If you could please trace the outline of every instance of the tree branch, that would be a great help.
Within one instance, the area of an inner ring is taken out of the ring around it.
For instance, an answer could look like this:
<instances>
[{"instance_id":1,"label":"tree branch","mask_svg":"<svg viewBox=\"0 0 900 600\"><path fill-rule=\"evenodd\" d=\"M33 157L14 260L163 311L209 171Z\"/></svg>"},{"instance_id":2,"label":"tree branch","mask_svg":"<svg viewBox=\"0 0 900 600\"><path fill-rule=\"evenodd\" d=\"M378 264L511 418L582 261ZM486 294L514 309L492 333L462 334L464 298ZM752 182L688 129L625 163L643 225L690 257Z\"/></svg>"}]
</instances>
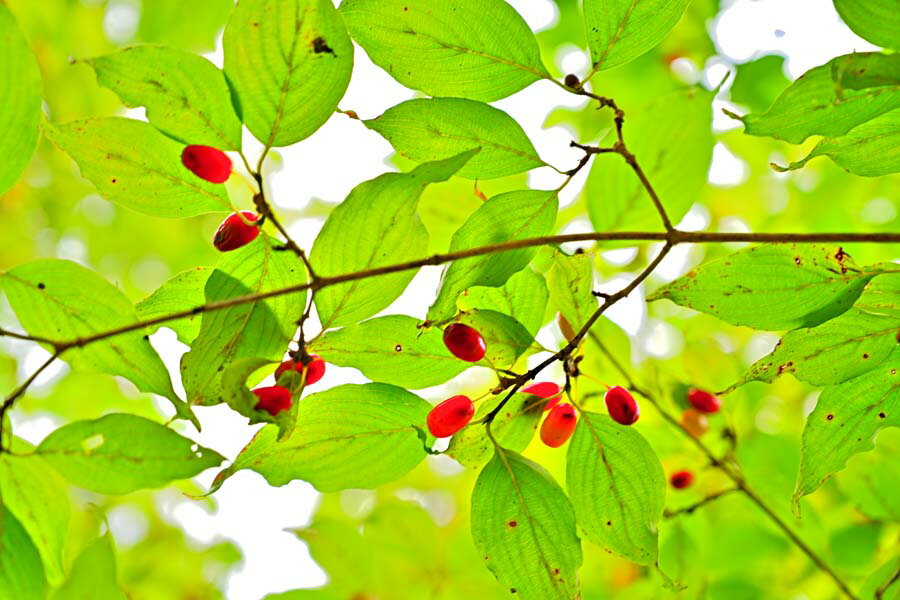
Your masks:
<instances>
[{"instance_id":1,"label":"tree branch","mask_svg":"<svg viewBox=\"0 0 900 600\"><path fill-rule=\"evenodd\" d=\"M16 339L47 344L55 347L56 342L47 338L19 333L0 328L0 337L10 337Z\"/></svg>"},{"instance_id":2,"label":"tree branch","mask_svg":"<svg viewBox=\"0 0 900 600\"><path fill-rule=\"evenodd\" d=\"M672 511L665 510L663 514L664 518L672 518L681 514L690 514L699 508L715 500L735 491L740 491L739 487L731 487L713 493L705 497L699 501L689 506Z\"/></svg>"}]
</instances>

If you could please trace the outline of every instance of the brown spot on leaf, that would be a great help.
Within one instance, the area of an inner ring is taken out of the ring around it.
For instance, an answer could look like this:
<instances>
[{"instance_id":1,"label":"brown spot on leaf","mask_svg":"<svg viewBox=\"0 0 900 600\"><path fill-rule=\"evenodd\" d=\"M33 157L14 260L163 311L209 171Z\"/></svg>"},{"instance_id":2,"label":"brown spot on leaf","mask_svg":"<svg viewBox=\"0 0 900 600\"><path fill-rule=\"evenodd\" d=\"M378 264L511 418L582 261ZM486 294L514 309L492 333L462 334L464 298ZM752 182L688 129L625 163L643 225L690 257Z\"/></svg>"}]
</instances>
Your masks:
<instances>
[{"instance_id":1,"label":"brown spot on leaf","mask_svg":"<svg viewBox=\"0 0 900 600\"><path fill-rule=\"evenodd\" d=\"M798 266L802 266L802 258L798 256L797 255L794 259L795 264Z\"/></svg>"},{"instance_id":2,"label":"brown spot on leaf","mask_svg":"<svg viewBox=\"0 0 900 600\"><path fill-rule=\"evenodd\" d=\"M43 290L46 287L44 283L40 282L37 285L38 289L39 289Z\"/></svg>"},{"instance_id":3,"label":"brown spot on leaf","mask_svg":"<svg viewBox=\"0 0 900 600\"><path fill-rule=\"evenodd\" d=\"M510 528L514 528L517 527L517 522L514 520L510 520L512 521L509 521L508 525Z\"/></svg>"},{"instance_id":4,"label":"brown spot on leaf","mask_svg":"<svg viewBox=\"0 0 900 600\"><path fill-rule=\"evenodd\" d=\"M862 356L863 359L867 359L869 358L869 354L868 353L864 353Z\"/></svg>"},{"instance_id":5,"label":"brown spot on leaf","mask_svg":"<svg viewBox=\"0 0 900 600\"><path fill-rule=\"evenodd\" d=\"M397 344L396 346L395 344L394 350L397 352L401 352L403 349L401 344Z\"/></svg>"},{"instance_id":6,"label":"brown spot on leaf","mask_svg":"<svg viewBox=\"0 0 900 600\"><path fill-rule=\"evenodd\" d=\"M834 415L832 414L827 414L826 416L826 420L830 421L834 419Z\"/></svg>"},{"instance_id":7,"label":"brown spot on leaf","mask_svg":"<svg viewBox=\"0 0 900 600\"><path fill-rule=\"evenodd\" d=\"M336 57L335 53L331 47L329 47L326 41L323 37L319 36L313 40L312 45L313 52L317 54L324 53L328 53Z\"/></svg>"},{"instance_id":8,"label":"brown spot on leaf","mask_svg":"<svg viewBox=\"0 0 900 600\"><path fill-rule=\"evenodd\" d=\"M878 417L882 419L885 419L886 417L886 413L882 412L879 412Z\"/></svg>"}]
</instances>

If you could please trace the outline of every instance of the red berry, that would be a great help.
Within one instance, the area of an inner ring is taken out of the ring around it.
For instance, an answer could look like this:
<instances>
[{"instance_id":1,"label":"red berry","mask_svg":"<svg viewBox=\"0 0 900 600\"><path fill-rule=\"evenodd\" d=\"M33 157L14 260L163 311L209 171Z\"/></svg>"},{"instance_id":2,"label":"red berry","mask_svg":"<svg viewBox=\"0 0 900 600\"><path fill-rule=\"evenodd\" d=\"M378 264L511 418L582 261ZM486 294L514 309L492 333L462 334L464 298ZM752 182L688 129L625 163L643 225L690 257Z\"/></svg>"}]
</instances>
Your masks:
<instances>
[{"instance_id":1,"label":"red berry","mask_svg":"<svg viewBox=\"0 0 900 600\"><path fill-rule=\"evenodd\" d=\"M446 346L454 356L468 362L478 362L483 358L486 352L486 344L484 339L478 331L467 325L459 323L453 323L444 329L443 336L443 340Z\"/></svg>"},{"instance_id":2,"label":"red berry","mask_svg":"<svg viewBox=\"0 0 900 600\"><path fill-rule=\"evenodd\" d=\"M719 398L708 391L693 388L688 391L688 402L697 410L704 413L716 413L720 408L721 402Z\"/></svg>"},{"instance_id":3,"label":"red berry","mask_svg":"<svg viewBox=\"0 0 900 600\"><path fill-rule=\"evenodd\" d=\"M213 147L201 145L190 145L185 147L181 155L181 159L184 166L200 178L213 183L222 183L229 179L232 169L232 163L230 159L224 152Z\"/></svg>"},{"instance_id":4,"label":"red berry","mask_svg":"<svg viewBox=\"0 0 900 600\"><path fill-rule=\"evenodd\" d=\"M264 410L274 417L280 412L290 408L292 404L292 395L289 389L277 386L266 387L258 388L252 391L259 399L258 403L253 407L257 410Z\"/></svg>"},{"instance_id":5,"label":"red berry","mask_svg":"<svg viewBox=\"0 0 900 600\"><path fill-rule=\"evenodd\" d=\"M562 389L556 383L550 382L540 382L528 386L522 389L520 393L530 394L541 398L551 400L544 406L544 411L548 411L558 404L562 396Z\"/></svg>"},{"instance_id":6,"label":"red berry","mask_svg":"<svg viewBox=\"0 0 900 600\"><path fill-rule=\"evenodd\" d=\"M678 471L670 476L670 483L674 489L683 489L692 485L694 478L693 474L689 471L684 470L682 471Z\"/></svg>"},{"instance_id":7,"label":"red berry","mask_svg":"<svg viewBox=\"0 0 900 600\"><path fill-rule=\"evenodd\" d=\"M310 355L311 360L306 366L302 362L291 359L281 363L274 373L277 380L285 371L292 370L302 373L306 369L307 371L306 376L305 385L310 385L319 381L324 375L326 365L324 361L316 355Z\"/></svg>"},{"instance_id":8,"label":"red berry","mask_svg":"<svg viewBox=\"0 0 900 600\"><path fill-rule=\"evenodd\" d=\"M609 414L613 420L622 425L632 425L638 420L640 413L639 407L630 392L619 386L610 387L605 396L605 401Z\"/></svg>"},{"instance_id":9,"label":"red berry","mask_svg":"<svg viewBox=\"0 0 900 600\"><path fill-rule=\"evenodd\" d=\"M540 435L542 442L548 446L554 448L561 446L569 439L574 431L577 422L577 418L573 406L567 403L555 405L542 423Z\"/></svg>"},{"instance_id":10,"label":"red berry","mask_svg":"<svg viewBox=\"0 0 900 600\"><path fill-rule=\"evenodd\" d=\"M680 423L687 432L694 437L699 437L706 433L709 428L707 417L702 413L694 409L686 409L682 414Z\"/></svg>"},{"instance_id":11,"label":"red berry","mask_svg":"<svg viewBox=\"0 0 900 600\"><path fill-rule=\"evenodd\" d=\"M215 233L213 242L215 247L222 252L227 252L242 247L255 239L261 231L257 225L248 225L243 221L238 213L233 213L224 220ZM259 220L259 216L250 211L240 211L246 221L255 222Z\"/></svg>"},{"instance_id":12,"label":"red berry","mask_svg":"<svg viewBox=\"0 0 900 600\"><path fill-rule=\"evenodd\" d=\"M466 395L458 395L445 400L434 407L427 416L427 423L429 430L435 437L439 438L451 436L470 422L475 412L473 403Z\"/></svg>"}]
</instances>

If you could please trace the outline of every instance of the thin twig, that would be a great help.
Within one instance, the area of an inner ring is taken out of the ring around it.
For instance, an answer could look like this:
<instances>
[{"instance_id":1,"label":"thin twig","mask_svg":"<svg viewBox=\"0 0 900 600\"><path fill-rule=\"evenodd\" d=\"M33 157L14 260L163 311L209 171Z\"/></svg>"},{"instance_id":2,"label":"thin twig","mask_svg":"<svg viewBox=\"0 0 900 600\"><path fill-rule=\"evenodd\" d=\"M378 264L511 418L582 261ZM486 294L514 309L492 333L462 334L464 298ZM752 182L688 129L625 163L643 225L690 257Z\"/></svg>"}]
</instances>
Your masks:
<instances>
[{"instance_id":1,"label":"thin twig","mask_svg":"<svg viewBox=\"0 0 900 600\"><path fill-rule=\"evenodd\" d=\"M882 585L878 587L874 594L874 600L883 600L884 595L887 591L892 585L900 580L900 566L898 566L897 570L894 572L892 577Z\"/></svg>"},{"instance_id":2,"label":"thin twig","mask_svg":"<svg viewBox=\"0 0 900 600\"><path fill-rule=\"evenodd\" d=\"M49 367L62 352L57 350L37 369L17 388L7 396L0 407L0 452L3 448L2 431L4 421L6 414L20 396L22 396L29 387L43 371Z\"/></svg>"},{"instance_id":3,"label":"thin twig","mask_svg":"<svg viewBox=\"0 0 900 600\"><path fill-rule=\"evenodd\" d=\"M47 344L53 346L57 345L55 341L39 336L23 334L0 328L0 337L10 337L16 339Z\"/></svg>"},{"instance_id":4,"label":"thin twig","mask_svg":"<svg viewBox=\"0 0 900 600\"><path fill-rule=\"evenodd\" d=\"M267 200L264 189L264 185L262 175L258 172L254 172L253 176L257 183L259 191L254 197L254 203L259 213L274 226L285 239L285 248L291 251L300 258L306 268L310 278L314 281L317 277L304 250L294 241L287 231L282 225Z\"/></svg>"},{"instance_id":5,"label":"thin twig","mask_svg":"<svg viewBox=\"0 0 900 600\"><path fill-rule=\"evenodd\" d=\"M685 507L673 511L665 510L663 516L666 518L671 518L683 514L691 514L699 508L728 494L736 491L740 491L740 488L736 487L732 487L718 491L707 496L695 503Z\"/></svg>"}]
</instances>

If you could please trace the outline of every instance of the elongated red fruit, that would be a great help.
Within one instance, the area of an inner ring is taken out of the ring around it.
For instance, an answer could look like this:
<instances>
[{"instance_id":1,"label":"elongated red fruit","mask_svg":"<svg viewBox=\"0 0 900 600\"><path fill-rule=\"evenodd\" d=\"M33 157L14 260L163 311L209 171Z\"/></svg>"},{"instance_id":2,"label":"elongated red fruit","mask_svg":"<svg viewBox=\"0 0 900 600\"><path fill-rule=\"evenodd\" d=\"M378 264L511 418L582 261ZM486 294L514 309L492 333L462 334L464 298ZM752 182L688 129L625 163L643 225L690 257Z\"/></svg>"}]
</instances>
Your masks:
<instances>
[{"instance_id":1,"label":"elongated red fruit","mask_svg":"<svg viewBox=\"0 0 900 600\"><path fill-rule=\"evenodd\" d=\"M550 447L555 448L561 446L571 437L577 423L577 419L574 408L569 403L563 403L555 406L550 412L544 420L541 427L540 436L543 443Z\"/></svg>"},{"instance_id":2,"label":"elongated red fruit","mask_svg":"<svg viewBox=\"0 0 900 600\"><path fill-rule=\"evenodd\" d=\"M672 474L670 478L670 483L674 489L683 489L688 487L693 484L694 476L690 471L682 470Z\"/></svg>"},{"instance_id":3,"label":"elongated red fruit","mask_svg":"<svg viewBox=\"0 0 900 600\"><path fill-rule=\"evenodd\" d=\"M237 249L253 241L259 234L261 229L256 225L248 225L241 218L238 213L232 213L223 222L216 231L213 242L215 247L220 251L225 252ZM241 213L246 220L252 223L259 220L259 216L250 211L241 211Z\"/></svg>"},{"instance_id":4,"label":"elongated red fruit","mask_svg":"<svg viewBox=\"0 0 900 600\"><path fill-rule=\"evenodd\" d=\"M290 408L292 404L292 395L289 389L278 386L272 386L253 389L252 393L256 395L259 399L254 409L263 410L274 416L282 411Z\"/></svg>"},{"instance_id":5,"label":"elongated red fruit","mask_svg":"<svg viewBox=\"0 0 900 600\"><path fill-rule=\"evenodd\" d=\"M475 411L473 403L466 395L457 395L441 402L430 411L427 417L427 424L430 432L437 438L447 437L454 434L470 422Z\"/></svg>"},{"instance_id":6,"label":"elongated red fruit","mask_svg":"<svg viewBox=\"0 0 900 600\"><path fill-rule=\"evenodd\" d=\"M189 145L184 148L181 156L182 164L200 178L213 183L224 183L230 176L233 168L231 159L222 151L213 147L201 145Z\"/></svg>"},{"instance_id":7,"label":"elongated red fruit","mask_svg":"<svg viewBox=\"0 0 900 600\"><path fill-rule=\"evenodd\" d=\"M454 356L468 362L478 362L483 358L486 352L486 344L482 335L475 329L467 325L460 323L453 323L445 328L443 334L443 340L446 346Z\"/></svg>"},{"instance_id":8,"label":"elongated red fruit","mask_svg":"<svg viewBox=\"0 0 900 600\"><path fill-rule=\"evenodd\" d=\"M619 386L610 387L605 396L605 401L610 417L618 423L624 425L631 425L637 421L640 413L639 406L629 391Z\"/></svg>"},{"instance_id":9,"label":"elongated red fruit","mask_svg":"<svg viewBox=\"0 0 900 600\"><path fill-rule=\"evenodd\" d=\"M691 388L688 393L688 401L698 411L709 414L718 412L722 403L719 398L710 392L701 389Z\"/></svg>"},{"instance_id":10,"label":"elongated red fruit","mask_svg":"<svg viewBox=\"0 0 900 600\"><path fill-rule=\"evenodd\" d=\"M538 382L522 389L520 393L530 394L550 401L545 406L543 411L548 411L558 404L562 396L562 389L556 383L550 382Z\"/></svg>"},{"instance_id":11,"label":"elongated red fruit","mask_svg":"<svg viewBox=\"0 0 900 600\"><path fill-rule=\"evenodd\" d=\"M316 355L310 355L311 360L306 366L302 362L290 359L280 364L275 373L276 379L289 370L293 370L302 373L306 369L307 371L306 376L305 385L310 385L319 381L323 376L325 372L326 364L321 358Z\"/></svg>"},{"instance_id":12,"label":"elongated red fruit","mask_svg":"<svg viewBox=\"0 0 900 600\"><path fill-rule=\"evenodd\" d=\"M708 418L701 412L693 408L684 410L681 417L680 423L685 430L691 435L695 437L700 437L709 429Z\"/></svg>"}]
</instances>

